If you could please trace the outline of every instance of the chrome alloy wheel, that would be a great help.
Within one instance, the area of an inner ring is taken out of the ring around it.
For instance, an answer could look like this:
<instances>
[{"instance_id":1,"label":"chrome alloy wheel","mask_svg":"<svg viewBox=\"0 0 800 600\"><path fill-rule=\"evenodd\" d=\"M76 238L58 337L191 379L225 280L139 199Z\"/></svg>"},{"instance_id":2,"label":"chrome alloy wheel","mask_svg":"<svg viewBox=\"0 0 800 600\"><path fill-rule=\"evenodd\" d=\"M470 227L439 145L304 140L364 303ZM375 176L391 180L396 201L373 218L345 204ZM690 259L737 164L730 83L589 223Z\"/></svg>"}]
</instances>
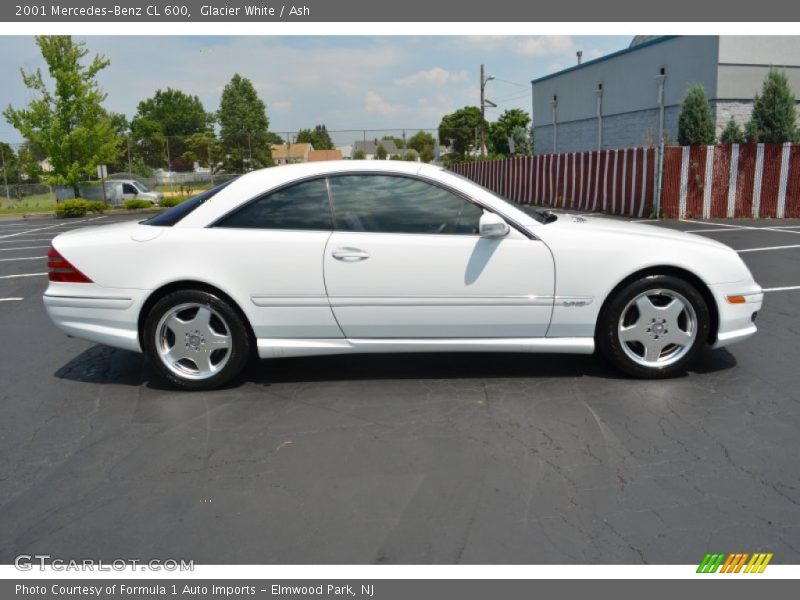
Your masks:
<instances>
[{"instance_id":1,"label":"chrome alloy wheel","mask_svg":"<svg viewBox=\"0 0 800 600\"><path fill-rule=\"evenodd\" d=\"M698 320L692 304L681 294L669 289L652 289L639 294L630 301L622 312L618 326L618 335L622 349L631 360L644 367L663 367L676 363L691 350L696 340L698 327Z\"/></svg>"},{"instance_id":2,"label":"chrome alloy wheel","mask_svg":"<svg viewBox=\"0 0 800 600\"><path fill-rule=\"evenodd\" d=\"M230 358L231 352L231 337L230 328L218 312L206 305L195 303L185 303L173 307L162 316L156 328L156 347L160 360L170 371L181 377L196 380L208 379L224 368Z\"/></svg>"}]
</instances>

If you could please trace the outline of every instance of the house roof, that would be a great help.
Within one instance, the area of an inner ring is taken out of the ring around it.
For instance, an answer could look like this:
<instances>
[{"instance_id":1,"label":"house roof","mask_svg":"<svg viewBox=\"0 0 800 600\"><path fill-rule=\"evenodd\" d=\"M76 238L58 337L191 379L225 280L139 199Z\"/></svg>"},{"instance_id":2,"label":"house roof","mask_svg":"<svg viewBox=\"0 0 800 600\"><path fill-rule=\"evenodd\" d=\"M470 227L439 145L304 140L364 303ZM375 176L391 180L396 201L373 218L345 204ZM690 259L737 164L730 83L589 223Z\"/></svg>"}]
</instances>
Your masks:
<instances>
[{"instance_id":1,"label":"house roof","mask_svg":"<svg viewBox=\"0 0 800 600\"><path fill-rule=\"evenodd\" d=\"M353 147L354 152L361 150L368 155L374 155L377 151L377 146L383 146L388 155L398 154L399 150L393 140L376 140L370 140L366 141L358 141L354 142Z\"/></svg>"},{"instance_id":2,"label":"house roof","mask_svg":"<svg viewBox=\"0 0 800 600\"><path fill-rule=\"evenodd\" d=\"M309 143L299 143L285 144L276 144L272 146L272 153L273 159L300 158L304 158L308 152L313 150L313 146Z\"/></svg>"},{"instance_id":3,"label":"house roof","mask_svg":"<svg viewBox=\"0 0 800 600\"><path fill-rule=\"evenodd\" d=\"M335 149L333 150L311 150L308 155L308 161L311 162L321 161L336 160L342 160L342 154L341 150Z\"/></svg>"}]
</instances>

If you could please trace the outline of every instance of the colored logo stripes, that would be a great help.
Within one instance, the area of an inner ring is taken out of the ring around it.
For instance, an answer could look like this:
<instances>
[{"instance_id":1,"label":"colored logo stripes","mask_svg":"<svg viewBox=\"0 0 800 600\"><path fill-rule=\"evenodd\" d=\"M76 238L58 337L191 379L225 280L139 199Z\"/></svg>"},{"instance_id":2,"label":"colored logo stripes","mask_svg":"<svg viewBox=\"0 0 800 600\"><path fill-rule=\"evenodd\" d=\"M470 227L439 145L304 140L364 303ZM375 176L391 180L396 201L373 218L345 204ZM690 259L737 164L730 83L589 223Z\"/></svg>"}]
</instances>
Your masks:
<instances>
[{"instance_id":1,"label":"colored logo stripes","mask_svg":"<svg viewBox=\"0 0 800 600\"><path fill-rule=\"evenodd\" d=\"M697 573L763 573L769 563L773 557L773 553L731 553L727 554L719 553L707 553L696 570Z\"/></svg>"}]
</instances>

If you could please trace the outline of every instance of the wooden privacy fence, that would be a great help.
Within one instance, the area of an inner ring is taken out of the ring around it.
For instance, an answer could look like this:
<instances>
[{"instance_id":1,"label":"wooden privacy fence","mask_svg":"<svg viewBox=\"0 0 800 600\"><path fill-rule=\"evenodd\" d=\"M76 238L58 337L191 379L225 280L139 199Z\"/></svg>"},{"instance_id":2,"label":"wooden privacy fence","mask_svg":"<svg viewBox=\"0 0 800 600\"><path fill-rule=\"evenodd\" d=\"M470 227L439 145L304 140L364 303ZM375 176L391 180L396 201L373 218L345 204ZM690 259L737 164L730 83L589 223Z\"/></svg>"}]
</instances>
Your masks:
<instances>
[{"instance_id":1,"label":"wooden privacy fence","mask_svg":"<svg viewBox=\"0 0 800 600\"><path fill-rule=\"evenodd\" d=\"M740 144L711 146L669 147L665 149L663 175L662 216L670 218L722 218L726 217L767 218L800 217L800 144Z\"/></svg>"},{"instance_id":2,"label":"wooden privacy fence","mask_svg":"<svg viewBox=\"0 0 800 600\"><path fill-rule=\"evenodd\" d=\"M606 213L641 217L651 215L655 186L655 149L632 148L611 150L517 157L497 160L463 163L453 166L452 170L516 202L587 211L601 211Z\"/></svg>"},{"instance_id":3,"label":"wooden privacy fence","mask_svg":"<svg viewBox=\"0 0 800 600\"><path fill-rule=\"evenodd\" d=\"M800 217L800 144L743 144L665 148L663 164L658 164L655 148L635 148L519 157L490 161L478 161L454 165L452 170L516 202L579 210L640 217L653 216L659 167L662 175L660 210L663 218L769 218Z\"/></svg>"}]
</instances>

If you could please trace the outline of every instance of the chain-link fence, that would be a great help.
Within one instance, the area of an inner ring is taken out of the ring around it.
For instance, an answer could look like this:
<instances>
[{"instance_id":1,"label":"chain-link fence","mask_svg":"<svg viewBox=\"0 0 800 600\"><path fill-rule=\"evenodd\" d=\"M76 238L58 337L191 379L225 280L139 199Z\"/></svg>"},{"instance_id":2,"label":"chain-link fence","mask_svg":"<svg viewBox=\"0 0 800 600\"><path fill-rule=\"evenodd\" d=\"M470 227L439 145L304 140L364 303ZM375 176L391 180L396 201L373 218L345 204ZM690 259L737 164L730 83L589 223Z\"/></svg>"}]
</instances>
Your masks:
<instances>
[{"instance_id":1,"label":"chain-link fence","mask_svg":"<svg viewBox=\"0 0 800 600\"><path fill-rule=\"evenodd\" d=\"M119 137L116 154L107 161L107 181L117 182L134 180L147 189L169 196L188 196L249 171L276 165L331 160L403 160L440 164L455 156L461 159L479 156L480 128L455 129L444 131L428 127L331 130L318 126L307 130L219 136L214 133L199 133L185 136ZM85 182L75 188L51 185L58 171L54 168L64 157L49 157L31 144L0 142L0 209L46 210L60 200L78 195L95 198L100 192L97 174L87 172Z\"/></svg>"}]
</instances>

